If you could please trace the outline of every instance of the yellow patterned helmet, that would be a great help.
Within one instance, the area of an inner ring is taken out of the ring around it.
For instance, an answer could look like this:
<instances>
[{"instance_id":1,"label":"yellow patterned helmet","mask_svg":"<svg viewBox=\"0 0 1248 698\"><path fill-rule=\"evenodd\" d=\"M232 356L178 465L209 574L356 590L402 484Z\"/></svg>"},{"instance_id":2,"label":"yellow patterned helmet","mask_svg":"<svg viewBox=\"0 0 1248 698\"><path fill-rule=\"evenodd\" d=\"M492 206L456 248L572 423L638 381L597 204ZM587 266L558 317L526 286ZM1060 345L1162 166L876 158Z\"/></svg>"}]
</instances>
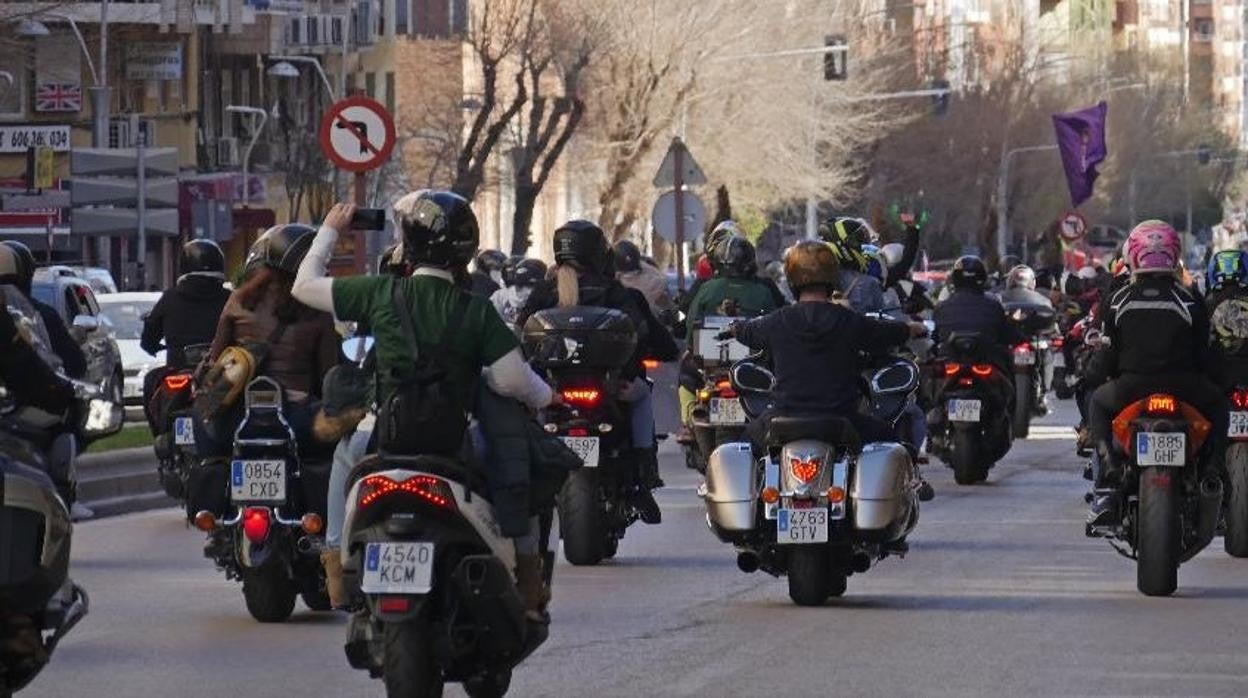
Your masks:
<instances>
[{"instance_id":1,"label":"yellow patterned helmet","mask_svg":"<svg viewBox=\"0 0 1248 698\"><path fill-rule=\"evenodd\" d=\"M878 238L867 222L861 218L845 217L834 217L820 225L817 232L820 239L829 245L841 266L860 272L866 272L870 259L863 251L863 245L874 244Z\"/></svg>"}]
</instances>

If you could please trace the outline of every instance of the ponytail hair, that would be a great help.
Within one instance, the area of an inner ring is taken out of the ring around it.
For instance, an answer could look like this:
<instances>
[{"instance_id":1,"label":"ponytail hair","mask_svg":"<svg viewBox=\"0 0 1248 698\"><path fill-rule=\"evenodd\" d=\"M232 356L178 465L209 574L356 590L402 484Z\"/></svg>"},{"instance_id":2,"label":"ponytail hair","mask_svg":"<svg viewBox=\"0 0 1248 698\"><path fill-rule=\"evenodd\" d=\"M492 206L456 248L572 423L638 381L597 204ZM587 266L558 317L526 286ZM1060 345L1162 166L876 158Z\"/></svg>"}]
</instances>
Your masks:
<instances>
[{"instance_id":1,"label":"ponytail hair","mask_svg":"<svg viewBox=\"0 0 1248 698\"><path fill-rule=\"evenodd\" d=\"M579 305L579 274L575 267L569 264L560 264L555 269L555 276L557 291L558 307L569 307Z\"/></svg>"}]
</instances>

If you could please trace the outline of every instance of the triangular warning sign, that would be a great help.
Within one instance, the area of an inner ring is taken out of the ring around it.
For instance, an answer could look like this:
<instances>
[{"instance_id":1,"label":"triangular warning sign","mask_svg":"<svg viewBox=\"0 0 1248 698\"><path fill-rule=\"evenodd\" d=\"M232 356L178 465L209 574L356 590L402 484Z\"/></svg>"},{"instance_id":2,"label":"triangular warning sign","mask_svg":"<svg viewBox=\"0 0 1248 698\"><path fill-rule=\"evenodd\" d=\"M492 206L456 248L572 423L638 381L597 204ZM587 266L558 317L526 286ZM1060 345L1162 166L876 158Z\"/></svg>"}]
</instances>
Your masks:
<instances>
[{"instance_id":1,"label":"triangular warning sign","mask_svg":"<svg viewBox=\"0 0 1248 698\"><path fill-rule=\"evenodd\" d=\"M682 141L678 138L674 138L653 181L654 186L665 189L675 187L677 154L681 154L682 166L682 184L688 186L692 186L706 184L708 180L705 174Z\"/></svg>"}]
</instances>

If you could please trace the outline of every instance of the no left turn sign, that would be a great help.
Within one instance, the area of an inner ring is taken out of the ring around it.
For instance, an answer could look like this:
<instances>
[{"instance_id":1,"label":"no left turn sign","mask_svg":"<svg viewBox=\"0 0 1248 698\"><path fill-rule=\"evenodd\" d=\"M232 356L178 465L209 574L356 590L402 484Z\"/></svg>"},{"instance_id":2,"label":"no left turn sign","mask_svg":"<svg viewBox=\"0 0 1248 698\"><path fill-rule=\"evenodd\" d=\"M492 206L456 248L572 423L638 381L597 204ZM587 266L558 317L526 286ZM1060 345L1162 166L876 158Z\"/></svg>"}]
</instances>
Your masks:
<instances>
[{"instance_id":1,"label":"no left turn sign","mask_svg":"<svg viewBox=\"0 0 1248 698\"><path fill-rule=\"evenodd\" d=\"M1082 215L1075 211L1071 211L1064 215L1059 222L1059 233L1062 238L1068 242L1074 242L1083 238L1087 231L1087 221Z\"/></svg>"},{"instance_id":2,"label":"no left turn sign","mask_svg":"<svg viewBox=\"0 0 1248 698\"><path fill-rule=\"evenodd\" d=\"M319 139L325 155L338 167L353 172L364 172L384 165L395 145L396 135L393 119L386 109L376 101L365 97L352 97L337 102L330 107L321 122Z\"/></svg>"}]
</instances>

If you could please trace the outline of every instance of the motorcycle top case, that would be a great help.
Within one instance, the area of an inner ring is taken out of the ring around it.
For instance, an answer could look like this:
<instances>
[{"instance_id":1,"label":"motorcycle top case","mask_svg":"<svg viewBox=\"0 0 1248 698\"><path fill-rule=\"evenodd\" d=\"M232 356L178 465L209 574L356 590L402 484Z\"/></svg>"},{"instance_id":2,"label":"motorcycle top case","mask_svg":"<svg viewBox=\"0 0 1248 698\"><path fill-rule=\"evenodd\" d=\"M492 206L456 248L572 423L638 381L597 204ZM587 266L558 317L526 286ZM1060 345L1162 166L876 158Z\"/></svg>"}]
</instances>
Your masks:
<instances>
[{"instance_id":1,"label":"motorcycle top case","mask_svg":"<svg viewBox=\"0 0 1248 698\"><path fill-rule=\"evenodd\" d=\"M624 367L634 355L638 341L636 330L630 317L622 311L594 306L573 306L539 311L529 318L523 329L523 341L527 357L548 368L582 368L612 370Z\"/></svg>"},{"instance_id":2,"label":"motorcycle top case","mask_svg":"<svg viewBox=\"0 0 1248 698\"><path fill-rule=\"evenodd\" d=\"M851 476L850 495L855 529L862 532L875 532L885 540L894 540L908 533L917 521L917 508L913 485L913 466L909 454L903 446L891 443L873 443L864 447Z\"/></svg>"},{"instance_id":3,"label":"motorcycle top case","mask_svg":"<svg viewBox=\"0 0 1248 698\"><path fill-rule=\"evenodd\" d=\"M708 519L714 532L722 538L725 533L752 531L755 525L755 514L759 492L759 480L756 474L755 462L749 443L733 443L722 444L710 454L706 471L706 503Z\"/></svg>"}]
</instances>

